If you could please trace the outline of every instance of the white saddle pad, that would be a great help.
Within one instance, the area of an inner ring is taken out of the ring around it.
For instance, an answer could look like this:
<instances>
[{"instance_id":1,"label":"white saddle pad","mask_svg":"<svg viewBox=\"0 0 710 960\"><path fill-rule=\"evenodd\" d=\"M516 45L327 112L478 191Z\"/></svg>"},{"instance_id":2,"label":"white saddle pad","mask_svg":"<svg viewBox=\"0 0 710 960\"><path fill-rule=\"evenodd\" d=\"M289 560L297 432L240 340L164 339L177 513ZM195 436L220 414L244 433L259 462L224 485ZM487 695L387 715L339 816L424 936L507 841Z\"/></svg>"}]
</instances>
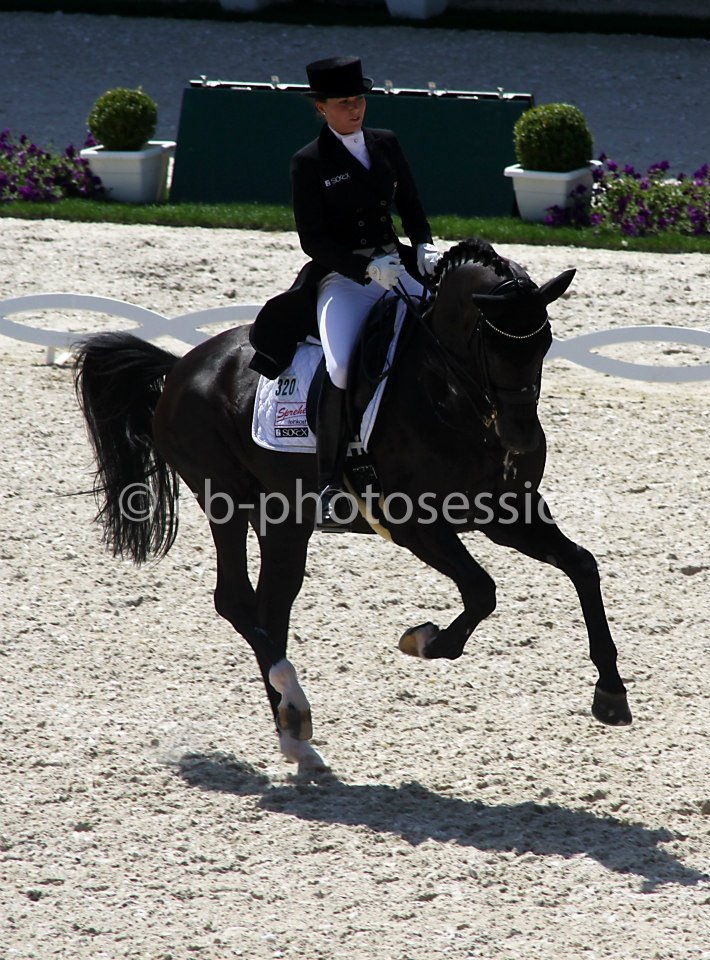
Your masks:
<instances>
[{"instance_id":1,"label":"white saddle pad","mask_svg":"<svg viewBox=\"0 0 710 960\"><path fill-rule=\"evenodd\" d=\"M252 424L252 437L255 443L267 449L278 452L315 453L317 439L307 424L306 407L308 392L314 374L323 354L320 342L308 340L299 345L292 364L274 381L261 376L257 387ZM379 384L363 416L359 433L363 447L366 451L386 384L385 378ZM405 304L400 302L397 307L393 337L388 350L386 368L392 362L406 310Z\"/></svg>"}]
</instances>

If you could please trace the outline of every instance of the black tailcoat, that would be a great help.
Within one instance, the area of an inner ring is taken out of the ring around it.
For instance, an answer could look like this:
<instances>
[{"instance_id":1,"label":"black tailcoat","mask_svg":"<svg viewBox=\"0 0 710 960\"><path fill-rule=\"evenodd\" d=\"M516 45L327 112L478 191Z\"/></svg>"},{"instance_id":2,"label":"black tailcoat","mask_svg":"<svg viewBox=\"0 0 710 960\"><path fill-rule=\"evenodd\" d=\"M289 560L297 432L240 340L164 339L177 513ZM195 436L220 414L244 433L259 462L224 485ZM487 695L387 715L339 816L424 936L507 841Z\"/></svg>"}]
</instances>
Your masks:
<instances>
[{"instance_id":1,"label":"black tailcoat","mask_svg":"<svg viewBox=\"0 0 710 960\"><path fill-rule=\"evenodd\" d=\"M273 378L290 364L297 343L310 334L318 335L315 308L318 282L329 272L335 271L362 284L367 283L366 270L370 258L355 252L395 244L408 271L417 275L412 248L400 244L392 220L392 204L401 218L403 229L413 246L431 242L431 231L422 207L409 166L394 133L388 130L363 128L363 133L371 164L369 171L354 157L325 124L318 137L295 154L291 162L291 180L295 220L302 248L312 259L300 272L292 288L268 301L260 312L253 326L250 339L257 352L251 368Z\"/></svg>"}]
</instances>

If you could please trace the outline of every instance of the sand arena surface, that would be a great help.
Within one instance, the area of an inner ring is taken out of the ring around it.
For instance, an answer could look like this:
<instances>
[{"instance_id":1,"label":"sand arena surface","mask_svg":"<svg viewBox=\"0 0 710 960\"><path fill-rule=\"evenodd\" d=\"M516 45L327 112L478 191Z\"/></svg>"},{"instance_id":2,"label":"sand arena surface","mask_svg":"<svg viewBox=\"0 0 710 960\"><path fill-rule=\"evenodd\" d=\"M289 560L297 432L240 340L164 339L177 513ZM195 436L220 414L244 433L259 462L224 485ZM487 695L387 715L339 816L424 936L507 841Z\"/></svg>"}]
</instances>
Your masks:
<instances>
[{"instance_id":1,"label":"sand arena surface","mask_svg":"<svg viewBox=\"0 0 710 960\"><path fill-rule=\"evenodd\" d=\"M305 585L292 615L290 654L313 708L316 746L333 765L332 779L300 782L280 759L255 661L248 647L212 609L215 556L206 522L187 493L181 501L181 533L168 558L140 569L105 556L92 516L90 452L67 368L45 366L43 349L0 338L1 440L0 812L1 956L9 958L277 958L383 960L699 960L710 957L710 795L708 779L708 496L710 385L652 385L605 377L556 359L545 366L541 415L551 448L544 490L563 529L595 552L635 721L628 729L603 728L589 716L594 678L576 595L563 575L468 534L465 541L498 582L499 605L455 663L413 661L396 650L402 630L430 618L445 624L461 609L456 588L402 550L373 537L313 537ZM4 220L0 242L0 297L62 289L126 299L169 315L231 302L257 302L285 287L303 260L295 235ZM664 256L555 248L500 247L541 282L572 265L580 271L568 295L550 308L556 335L651 322L704 327L710 314L710 277L702 255ZM631 353L664 363L708 360L688 348L661 345ZM117 325L95 315L56 317L57 325L94 329Z\"/></svg>"}]
</instances>

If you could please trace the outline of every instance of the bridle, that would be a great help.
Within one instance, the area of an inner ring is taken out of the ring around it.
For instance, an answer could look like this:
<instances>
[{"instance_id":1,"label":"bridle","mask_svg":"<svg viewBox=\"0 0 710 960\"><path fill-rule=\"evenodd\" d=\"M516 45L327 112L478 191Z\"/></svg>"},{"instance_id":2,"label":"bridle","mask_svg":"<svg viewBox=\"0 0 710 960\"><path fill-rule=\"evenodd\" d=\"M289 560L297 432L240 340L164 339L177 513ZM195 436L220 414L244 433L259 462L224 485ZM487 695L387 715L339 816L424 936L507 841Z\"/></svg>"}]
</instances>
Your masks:
<instances>
[{"instance_id":1,"label":"bridle","mask_svg":"<svg viewBox=\"0 0 710 960\"><path fill-rule=\"evenodd\" d=\"M504 296L528 289L531 289L531 281L526 277L522 275L517 275L513 279L504 281L499 284L490 292L489 296ZM550 325L547 315L541 325L531 332L524 334L516 334L501 329L494 325L492 321L483 314L484 323L498 334L504 337L518 341L531 339ZM511 270L513 266L511 263Z\"/></svg>"},{"instance_id":2,"label":"bridle","mask_svg":"<svg viewBox=\"0 0 710 960\"><path fill-rule=\"evenodd\" d=\"M412 298L400 283L394 290L405 303L435 345L445 365L455 377L484 427L488 430L498 417L498 403L523 406L539 402L541 382L541 366L536 382L514 389L500 387L494 383L490 375L488 357L482 329L487 326L497 334L506 338L518 341L530 340L549 327L549 320L546 315L543 323L534 330L525 334L516 334L500 329L477 307L478 317L469 335L467 343L473 347L480 375L480 380L473 375L455 353L441 341L433 329L430 320L435 300L431 297L423 307ZM487 296L498 297L531 288L531 282L525 273L518 273L517 264L508 263L514 278L501 281Z\"/></svg>"},{"instance_id":3,"label":"bridle","mask_svg":"<svg viewBox=\"0 0 710 960\"><path fill-rule=\"evenodd\" d=\"M434 302L434 298L417 302L404 288L401 283L393 289L396 294L406 305L434 346L441 357L444 365L458 383L478 418L486 429L490 428L497 416L497 410L487 390L480 383L452 350L444 344L436 334L430 322ZM488 407L487 411L481 410L481 402Z\"/></svg>"},{"instance_id":4,"label":"bridle","mask_svg":"<svg viewBox=\"0 0 710 960\"><path fill-rule=\"evenodd\" d=\"M499 335L518 342L530 340L550 327L549 320L546 313L544 320L536 329L524 334L517 334L502 329L495 325L479 307L478 309L479 317L469 337L476 337L476 355L488 394L509 405L527 405L539 402L542 369L541 365L535 382L515 389L505 388L495 385L490 376L488 358L482 331L485 325ZM512 279L503 281L491 290L489 296L496 297L503 297L534 288L527 275L519 273L517 264L510 264L511 271L516 274Z\"/></svg>"}]
</instances>

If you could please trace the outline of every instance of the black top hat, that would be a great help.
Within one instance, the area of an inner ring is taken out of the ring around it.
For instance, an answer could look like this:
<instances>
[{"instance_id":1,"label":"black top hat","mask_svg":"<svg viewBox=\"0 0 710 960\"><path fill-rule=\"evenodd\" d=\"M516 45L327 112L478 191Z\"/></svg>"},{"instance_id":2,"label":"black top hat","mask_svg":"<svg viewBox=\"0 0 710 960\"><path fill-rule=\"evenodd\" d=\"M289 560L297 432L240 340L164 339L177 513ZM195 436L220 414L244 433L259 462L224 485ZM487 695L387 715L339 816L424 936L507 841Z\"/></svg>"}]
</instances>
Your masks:
<instances>
[{"instance_id":1,"label":"black top hat","mask_svg":"<svg viewBox=\"0 0 710 960\"><path fill-rule=\"evenodd\" d=\"M320 99L356 96L370 91L373 85L373 80L362 75L362 68L360 59L355 57L333 57L312 62L306 67L310 88L306 95L310 97Z\"/></svg>"}]
</instances>

